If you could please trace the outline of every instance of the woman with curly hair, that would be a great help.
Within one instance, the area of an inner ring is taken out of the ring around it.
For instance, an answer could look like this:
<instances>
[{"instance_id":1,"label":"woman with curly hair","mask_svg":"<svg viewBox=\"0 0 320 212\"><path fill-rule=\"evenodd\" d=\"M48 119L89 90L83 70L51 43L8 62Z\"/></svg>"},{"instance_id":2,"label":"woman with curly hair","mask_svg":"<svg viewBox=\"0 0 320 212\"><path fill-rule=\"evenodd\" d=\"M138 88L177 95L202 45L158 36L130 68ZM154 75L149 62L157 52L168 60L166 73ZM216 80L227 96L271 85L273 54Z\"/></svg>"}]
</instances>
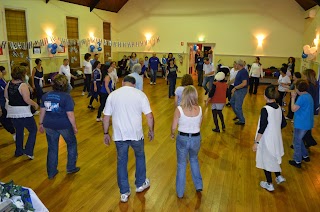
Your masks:
<instances>
[{"instance_id":1,"label":"woman with curly hair","mask_svg":"<svg viewBox=\"0 0 320 212\"><path fill-rule=\"evenodd\" d=\"M175 91L175 105L178 106L180 105L183 91L185 87L189 85L193 85L193 80L191 75L190 74L187 74L183 75L181 82L181 86L177 87Z\"/></svg>"}]
</instances>

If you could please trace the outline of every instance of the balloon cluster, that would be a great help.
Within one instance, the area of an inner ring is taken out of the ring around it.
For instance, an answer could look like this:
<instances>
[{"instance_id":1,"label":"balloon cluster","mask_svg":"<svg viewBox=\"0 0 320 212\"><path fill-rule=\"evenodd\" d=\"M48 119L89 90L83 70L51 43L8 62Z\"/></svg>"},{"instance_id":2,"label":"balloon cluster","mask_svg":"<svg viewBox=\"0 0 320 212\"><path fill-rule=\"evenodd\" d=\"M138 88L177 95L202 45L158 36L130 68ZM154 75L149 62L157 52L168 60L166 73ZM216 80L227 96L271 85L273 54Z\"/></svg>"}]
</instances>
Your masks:
<instances>
[{"instance_id":1,"label":"balloon cluster","mask_svg":"<svg viewBox=\"0 0 320 212\"><path fill-rule=\"evenodd\" d=\"M96 52L100 51L98 52L102 51L101 42L98 42L96 46L95 45L91 45L89 46L90 50L90 52Z\"/></svg>"},{"instance_id":2,"label":"balloon cluster","mask_svg":"<svg viewBox=\"0 0 320 212\"><path fill-rule=\"evenodd\" d=\"M58 50L58 52L63 50L63 45L61 43L58 45L57 43L59 43L59 42L56 43L49 43L48 46L49 52L53 55L55 55L57 52Z\"/></svg>"},{"instance_id":3,"label":"balloon cluster","mask_svg":"<svg viewBox=\"0 0 320 212\"><path fill-rule=\"evenodd\" d=\"M311 60L315 59L315 58L317 54L317 48L315 47L310 47L309 45L305 45L303 48L302 57L304 59Z\"/></svg>"},{"instance_id":4,"label":"balloon cluster","mask_svg":"<svg viewBox=\"0 0 320 212\"><path fill-rule=\"evenodd\" d=\"M193 47L194 52L195 51L199 50L199 46L197 46L196 43Z\"/></svg>"}]
</instances>

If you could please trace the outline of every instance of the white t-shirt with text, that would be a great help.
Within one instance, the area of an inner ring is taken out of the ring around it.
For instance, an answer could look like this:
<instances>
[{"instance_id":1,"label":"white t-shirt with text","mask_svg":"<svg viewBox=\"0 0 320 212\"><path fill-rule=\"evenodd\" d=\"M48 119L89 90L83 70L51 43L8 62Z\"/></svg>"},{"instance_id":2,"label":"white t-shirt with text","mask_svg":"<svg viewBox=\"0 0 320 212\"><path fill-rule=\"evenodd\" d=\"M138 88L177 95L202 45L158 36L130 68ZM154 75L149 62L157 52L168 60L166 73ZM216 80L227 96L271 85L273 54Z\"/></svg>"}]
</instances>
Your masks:
<instances>
[{"instance_id":1,"label":"white t-shirt with text","mask_svg":"<svg viewBox=\"0 0 320 212\"><path fill-rule=\"evenodd\" d=\"M92 74L92 64L89 62L85 60L83 61L84 73L85 74Z\"/></svg>"}]
</instances>

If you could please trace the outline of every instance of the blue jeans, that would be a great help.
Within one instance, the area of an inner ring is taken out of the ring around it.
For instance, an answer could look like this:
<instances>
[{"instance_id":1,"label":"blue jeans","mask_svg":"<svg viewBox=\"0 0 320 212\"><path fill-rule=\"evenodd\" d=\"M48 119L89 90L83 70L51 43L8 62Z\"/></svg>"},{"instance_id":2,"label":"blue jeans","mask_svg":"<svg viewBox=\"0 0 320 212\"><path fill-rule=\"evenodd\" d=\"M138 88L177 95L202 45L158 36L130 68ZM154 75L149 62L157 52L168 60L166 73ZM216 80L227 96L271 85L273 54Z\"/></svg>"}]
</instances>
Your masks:
<instances>
[{"instance_id":1,"label":"blue jeans","mask_svg":"<svg viewBox=\"0 0 320 212\"><path fill-rule=\"evenodd\" d=\"M151 75L150 79L151 81L151 82L155 83L156 81L157 74L157 70L150 69Z\"/></svg>"},{"instance_id":2,"label":"blue jeans","mask_svg":"<svg viewBox=\"0 0 320 212\"><path fill-rule=\"evenodd\" d=\"M303 141L303 137L304 137L308 130L306 130L298 129L294 128L294 136L293 141L294 153L293 158L296 162L300 163L302 160L302 156L305 157L309 156L308 155L307 149L306 149Z\"/></svg>"},{"instance_id":3,"label":"blue jeans","mask_svg":"<svg viewBox=\"0 0 320 212\"><path fill-rule=\"evenodd\" d=\"M72 171L76 169L77 154L77 141L74 132L72 128L66 129L56 130L48 128L46 128L45 127L48 146L47 163L47 173L49 178L54 176L58 171L57 169L58 161L59 140L60 134L63 137L67 145L68 158L67 161L67 172Z\"/></svg>"},{"instance_id":4,"label":"blue jeans","mask_svg":"<svg viewBox=\"0 0 320 212\"><path fill-rule=\"evenodd\" d=\"M70 93L73 88L71 84L69 82L68 84L67 93L69 93L70 95Z\"/></svg>"},{"instance_id":5,"label":"blue jeans","mask_svg":"<svg viewBox=\"0 0 320 212\"><path fill-rule=\"evenodd\" d=\"M168 77L169 85L169 99L171 96L175 96L174 92L175 92L176 81L177 77Z\"/></svg>"},{"instance_id":6,"label":"blue jeans","mask_svg":"<svg viewBox=\"0 0 320 212\"><path fill-rule=\"evenodd\" d=\"M243 115L242 107L244 99L247 93L247 88L241 88L243 89L236 90L231 98L230 103L232 107L233 110L241 123L245 123L245 119Z\"/></svg>"},{"instance_id":7,"label":"blue jeans","mask_svg":"<svg viewBox=\"0 0 320 212\"><path fill-rule=\"evenodd\" d=\"M200 169L198 161L198 153L200 149L200 143L201 137L199 136L191 137L178 135L176 139L177 165L176 188L177 195L179 198L183 197L185 188L186 180L186 170L188 157L189 155L189 158L191 170L193 182L195 186L196 190L204 188L203 187L202 178L201 176Z\"/></svg>"},{"instance_id":8,"label":"blue jeans","mask_svg":"<svg viewBox=\"0 0 320 212\"><path fill-rule=\"evenodd\" d=\"M204 77L202 87L206 90L204 91L208 92L212 89L212 85L214 80L214 76L207 76L209 77ZM209 81L209 87L208 89L207 84Z\"/></svg>"},{"instance_id":9,"label":"blue jeans","mask_svg":"<svg viewBox=\"0 0 320 212\"><path fill-rule=\"evenodd\" d=\"M37 128L36 123L34 119L34 117L28 117L26 118L13 118L12 121L14 128L15 126L16 132L16 145L15 156L20 156L24 154L31 156L35 155L34 154L34 148L36 140ZM24 135L24 128L25 128L29 131L29 135L25 146L25 150L23 147Z\"/></svg>"},{"instance_id":10,"label":"blue jeans","mask_svg":"<svg viewBox=\"0 0 320 212\"><path fill-rule=\"evenodd\" d=\"M120 193L122 194L126 193L130 191L130 188L128 180L128 172L127 167L128 159L128 155L129 145L133 148L136 160L136 171L135 175L136 181L135 179L135 184L137 188L141 186L142 186L146 179L146 165L145 161L144 144L144 139L140 139L142 140L134 141L115 141L116 146L117 150L117 177L118 185L120 189Z\"/></svg>"}]
</instances>

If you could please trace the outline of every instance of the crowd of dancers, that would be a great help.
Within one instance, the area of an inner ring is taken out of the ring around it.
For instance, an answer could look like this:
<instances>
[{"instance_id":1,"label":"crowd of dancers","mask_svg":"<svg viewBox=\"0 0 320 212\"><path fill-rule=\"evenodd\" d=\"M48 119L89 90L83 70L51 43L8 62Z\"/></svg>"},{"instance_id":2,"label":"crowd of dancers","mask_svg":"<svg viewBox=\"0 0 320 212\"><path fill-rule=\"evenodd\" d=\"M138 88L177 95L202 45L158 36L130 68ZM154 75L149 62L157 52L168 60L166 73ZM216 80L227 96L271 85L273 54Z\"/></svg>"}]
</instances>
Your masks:
<instances>
[{"instance_id":1,"label":"crowd of dancers","mask_svg":"<svg viewBox=\"0 0 320 212\"><path fill-rule=\"evenodd\" d=\"M177 73L180 72L171 53L161 61L154 52L151 58L138 59L134 52L128 60L125 56L118 64L110 59L104 65L99 61L97 53L91 60L91 54L87 53L84 57L83 68L84 87L81 95L89 97L88 109L94 110L93 101L100 101L96 122L103 122L104 138L105 144L109 145L111 140L109 134L109 121L112 116L113 139L116 144L118 155L117 160L117 173L122 202L127 202L131 193L127 175L128 147L131 146L135 152L137 170L136 177L136 192L142 192L150 186L150 181L146 176L146 170L142 124L142 114L146 114L149 129L148 136L150 140L154 140L154 119L148 98L143 91L143 77L150 79L150 85L156 85L157 74L160 70L161 76L165 78L169 84L168 97L174 96L176 108L173 117L171 132L172 140L176 137L177 161L176 191L179 198L183 198L186 181L186 166L189 158L193 182L197 192L202 192L203 184L198 159L198 155L201 144L201 130L202 109L198 101L198 93L191 75L187 74L183 75L180 86L176 87ZM67 58L63 61L58 74L52 78L52 91L43 94L44 77L40 59L36 59L37 66L33 68L30 86L27 64L14 67L11 74L12 80L8 83L3 79L6 72L5 68L0 65L0 102L1 106L0 115L1 123L6 130L13 135L16 144L15 157L26 155L29 159L34 159L34 148L37 131L46 134L48 144L47 169L48 178L52 179L57 175L59 135L62 136L67 144L68 155L67 164L67 173L72 174L81 170L76 165L78 154L76 133L78 132L74 112L74 102L70 94L72 88L70 79L80 77L71 74ZM319 104L319 91L315 71L311 69L304 70L300 73L294 71L294 58L289 58L288 64L282 66L277 83L268 86L263 93L266 104L261 110L254 140L253 149L256 153L256 167L264 170L266 181L261 181L259 186L270 191L274 190L271 174L273 171L276 176L275 180L279 184L286 181L281 172L281 159L284 153L281 129L287 125L286 119L292 120L294 125L292 148L294 149L293 159L289 161L290 165L301 169L302 162L309 162L310 158L307 149L317 144L312 135L312 130L314 123L314 115L318 114ZM215 68L211 61L200 52L196 59L196 68L198 76L198 85L203 87L207 96L206 105L211 104L214 125L213 132L218 133L226 129L223 113L224 106L231 106L235 114L235 124L244 126L246 122L242 107L246 94L258 94L259 79L265 76L259 56L250 67L242 60L235 61L231 70L227 67L219 66ZM290 101L288 105L288 116L284 115L285 110L284 97L290 93ZM34 116L40 106L39 126L37 128ZM27 142L24 146L24 127L29 131ZM115 87L121 75L125 75L120 88ZM33 101L31 96L34 90L36 94L37 102Z\"/></svg>"}]
</instances>

